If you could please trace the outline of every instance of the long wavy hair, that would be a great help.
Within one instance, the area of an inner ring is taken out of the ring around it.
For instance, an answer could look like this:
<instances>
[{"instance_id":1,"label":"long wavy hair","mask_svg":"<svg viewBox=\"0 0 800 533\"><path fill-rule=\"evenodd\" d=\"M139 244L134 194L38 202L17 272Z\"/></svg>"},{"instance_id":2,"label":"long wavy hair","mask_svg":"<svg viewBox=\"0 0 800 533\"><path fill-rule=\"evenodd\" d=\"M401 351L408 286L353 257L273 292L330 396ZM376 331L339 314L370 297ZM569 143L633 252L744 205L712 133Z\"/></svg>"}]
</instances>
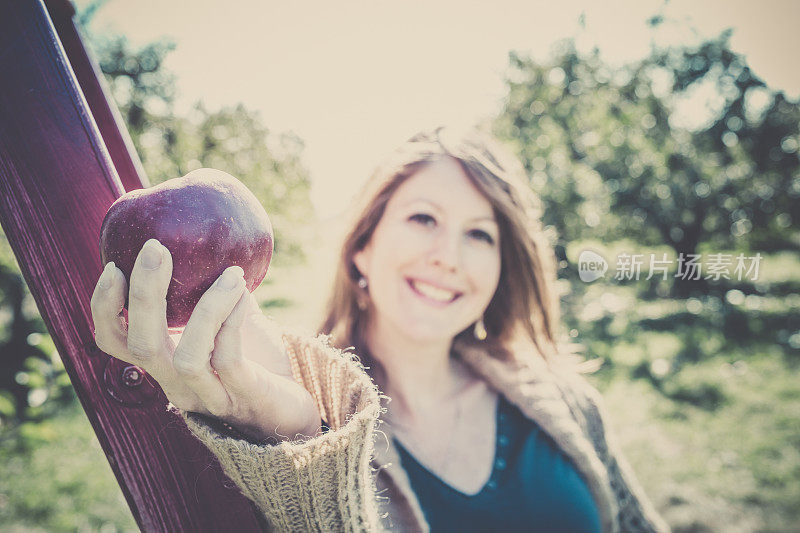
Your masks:
<instances>
[{"instance_id":1,"label":"long wavy hair","mask_svg":"<svg viewBox=\"0 0 800 533\"><path fill-rule=\"evenodd\" d=\"M541 205L528 183L521 163L493 138L476 130L461 132L440 127L418 133L392 153L374 172L353 212L355 219L345 236L337 264L332 291L324 311L320 332L327 335L333 345L342 349L353 348L367 369L379 370L366 345L368 318L372 308L367 288L358 287L360 275L353 261L354 254L365 247L382 217L389 200L401 184L426 164L448 157L459 162L471 182L491 204L500 230L501 271L498 286L483 316L487 337L483 342L476 339L471 325L457 335L455 341L483 346L490 356L505 359L520 357L516 348L521 341L534 349L533 353L549 361L559 352L558 331L560 324L559 302L555 287L556 275L554 250L541 229Z\"/></svg>"}]
</instances>

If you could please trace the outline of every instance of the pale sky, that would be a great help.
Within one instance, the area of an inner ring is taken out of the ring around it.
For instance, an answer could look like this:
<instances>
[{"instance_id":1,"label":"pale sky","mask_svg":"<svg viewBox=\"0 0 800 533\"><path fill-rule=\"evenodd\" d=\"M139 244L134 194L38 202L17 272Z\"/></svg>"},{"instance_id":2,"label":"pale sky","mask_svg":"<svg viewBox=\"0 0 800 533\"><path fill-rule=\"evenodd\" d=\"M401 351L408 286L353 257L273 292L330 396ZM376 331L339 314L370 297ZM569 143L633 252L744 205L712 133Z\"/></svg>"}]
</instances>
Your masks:
<instances>
[{"instance_id":1,"label":"pale sky","mask_svg":"<svg viewBox=\"0 0 800 533\"><path fill-rule=\"evenodd\" d=\"M791 98L800 97L800 72L794 51L800 50L800 1L677 0L667 3L651 0L609 1L515 1L419 0L300 1L244 0L179 2L175 0L112 0L97 13L94 29L111 29L124 34L136 45L164 36L178 44L165 66L176 75L180 110L201 99L211 109L240 102L260 113L263 123L273 131L293 131L306 141L305 159L314 182L312 198L322 219L339 213L384 154L419 129L441 123L470 125L500 109L504 92L502 80L510 50L524 51L544 60L555 41L573 35L583 51L597 46L605 60L616 65L644 57L652 43L692 44L700 37L713 37L726 28L733 27L732 48L745 55L752 69L773 88L784 90ZM668 22L654 32L644 22L658 12L683 23ZM582 30L577 21L583 12L586 27Z\"/></svg>"}]
</instances>

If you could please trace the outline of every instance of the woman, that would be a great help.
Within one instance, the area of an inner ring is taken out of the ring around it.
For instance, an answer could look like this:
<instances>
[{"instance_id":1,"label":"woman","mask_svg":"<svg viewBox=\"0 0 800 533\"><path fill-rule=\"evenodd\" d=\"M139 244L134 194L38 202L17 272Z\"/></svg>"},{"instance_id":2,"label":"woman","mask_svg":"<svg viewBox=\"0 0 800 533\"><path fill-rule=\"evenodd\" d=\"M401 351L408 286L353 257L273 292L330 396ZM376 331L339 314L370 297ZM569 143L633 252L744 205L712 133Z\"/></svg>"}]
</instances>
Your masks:
<instances>
[{"instance_id":1,"label":"woman","mask_svg":"<svg viewBox=\"0 0 800 533\"><path fill-rule=\"evenodd\" d=\"M279 530L488 531L666 531L605 431L598 394L569 366L557 342L558 316L553 254L538 225L538 212L519 163L487 138L473 131L461 136L442 128L417 135L395 152L375 173L342 250L320 340L274 332L245 289L240 267L230 267L202 298L177 343L167 332L164 300L171 275L171 255L156 240L146 243L131 274L128 324L119 319L126 289L123 274L109 263L91 299L98 346L111 355L143 367L158 381L193 433L217 455L227 474ZM353 347L364 366L336 348ZM382 410L379 389L392 401Z\"/></svg>"}]
</instances>

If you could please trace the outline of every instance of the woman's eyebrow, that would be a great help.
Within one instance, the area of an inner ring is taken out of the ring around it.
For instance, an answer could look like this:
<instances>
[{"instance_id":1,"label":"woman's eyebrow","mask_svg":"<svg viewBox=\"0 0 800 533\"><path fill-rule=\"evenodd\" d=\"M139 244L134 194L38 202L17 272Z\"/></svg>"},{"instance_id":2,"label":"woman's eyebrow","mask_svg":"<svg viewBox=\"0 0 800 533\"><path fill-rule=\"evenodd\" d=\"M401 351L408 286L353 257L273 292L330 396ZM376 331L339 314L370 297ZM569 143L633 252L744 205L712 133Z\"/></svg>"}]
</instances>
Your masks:
<instances>
[{"instance_id":1,"label":"woman's eyebrow","mask_svg":"<svg viewBox=\"0 0 800 533\"><path fill-rule=\"evenodd\" d=\"M427 204L440 212L444 210L442 206L435 202L426 198L420 198L419 197L410 199L402 204L400 206L404 208L412 205L416 203L423 203ZM468 220L469 223L485 221L497 225L497 222L493 214L489 215L485 215L472 218Z\"/></svg>"},{"instance_id":2,"label":"woman's eyebrow","mask_svg":"<svg viewBox=\"0 0 800 533\"><path fill-rule=\"evenodd\" d=\"M408 206L419 202L428 204L439 210L442 210L442 207L438 204L428 199L422 198L412 198L402 204L404 206Z\"/></svg>"}]
</instances>

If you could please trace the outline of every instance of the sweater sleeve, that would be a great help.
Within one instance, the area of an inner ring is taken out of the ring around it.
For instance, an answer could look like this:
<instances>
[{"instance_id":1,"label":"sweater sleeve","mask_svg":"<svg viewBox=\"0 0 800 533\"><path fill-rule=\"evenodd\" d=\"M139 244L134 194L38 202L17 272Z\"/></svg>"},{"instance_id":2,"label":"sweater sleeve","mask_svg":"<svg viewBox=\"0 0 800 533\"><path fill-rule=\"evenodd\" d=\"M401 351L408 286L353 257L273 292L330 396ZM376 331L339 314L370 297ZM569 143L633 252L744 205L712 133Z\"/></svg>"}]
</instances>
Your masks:
<instances>
[{"instance_id":1,"label":"sweater sleeve","mask_svg":"<svg viewBox=\"0 0 800 533\"><path fill-rule=\"evenodd\" d=\"M218 424L196 413L181 413L189 429L218 459L225 472L247 498L252 500L265 516L271 527L279 531L375 531L380 529L374 478L370 464L373 450L373 433L381 410L379 393L361 365L350 355L328 345L324 338L311 339L285 334L283 340L295 380L306 388L316 401L322 417L330 430L309 439L284 442L274 445L252 443L220 428Z\"/></svg>"},{"instance_id":2,"label":"sweater sleeve","mask_svg":"<svg viewBox=\"0 0 800 533\"><path fill-rule=\"evenodd\" d=\"M607 468L610 484L618 505L618 526L620 531L627 533L660 533L670 531L669 527L659 515L641 487L608 425L608 418L601 394L588 383L584 388L586 400L584 410L588 432L600 458Z\"/></svg>"}]
</instances>

